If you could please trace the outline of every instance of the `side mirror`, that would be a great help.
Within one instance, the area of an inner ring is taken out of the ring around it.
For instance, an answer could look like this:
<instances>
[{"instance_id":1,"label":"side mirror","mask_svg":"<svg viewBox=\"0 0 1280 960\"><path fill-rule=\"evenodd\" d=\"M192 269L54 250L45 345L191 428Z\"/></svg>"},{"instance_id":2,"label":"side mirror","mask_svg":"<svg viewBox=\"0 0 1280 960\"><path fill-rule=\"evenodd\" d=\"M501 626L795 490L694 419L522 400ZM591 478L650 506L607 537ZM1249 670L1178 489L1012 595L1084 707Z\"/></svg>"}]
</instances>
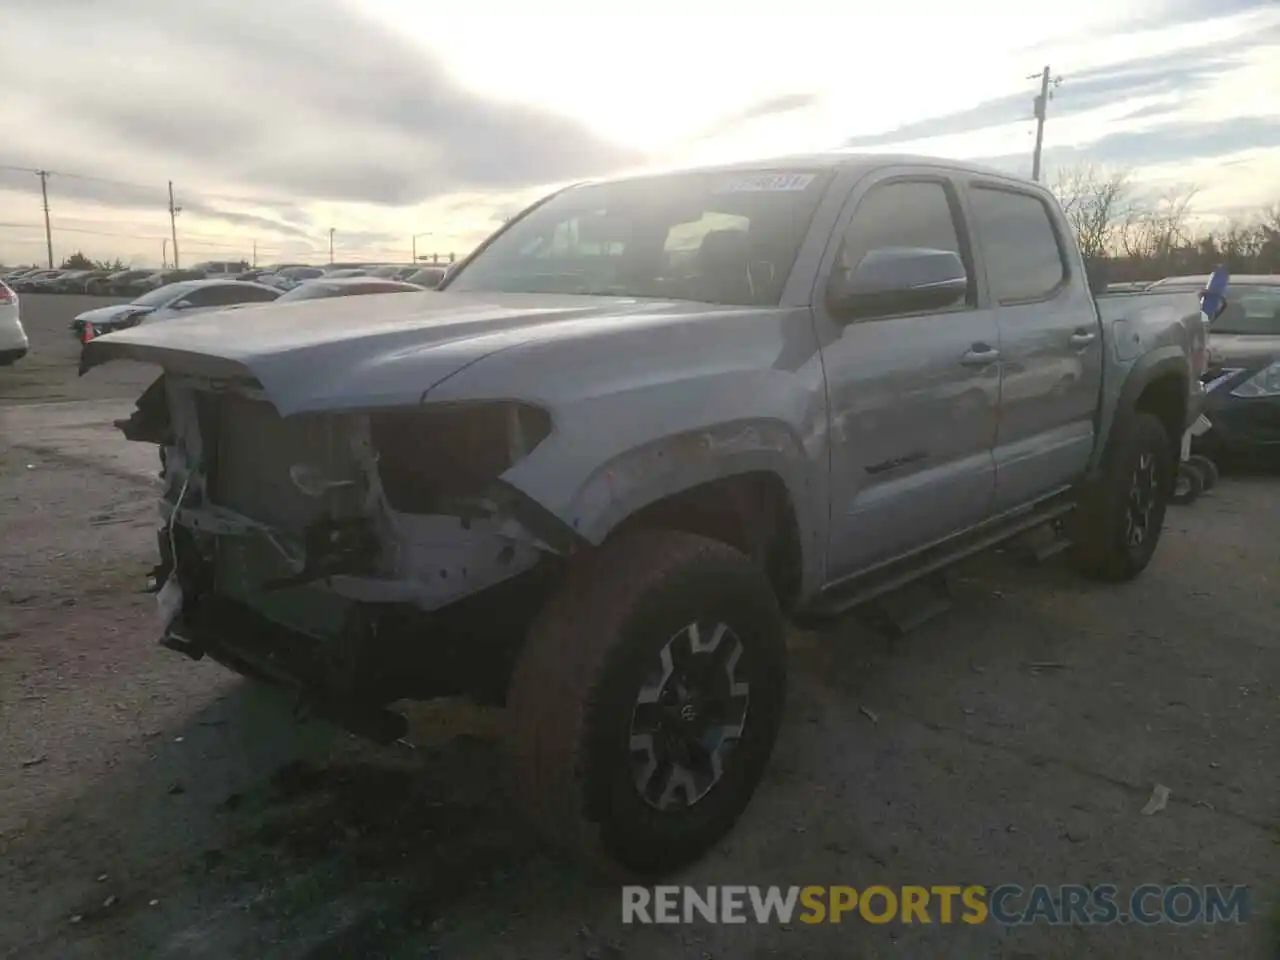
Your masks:
<instances>
[{"instance_id":1,"label":"side mirror","mask_svg":"<svg viewBox=\"0 0 1280 960\"><path fill-rule=\"evenodd\" d=\"M963 300L968 291L969 281L963 261L955 252L928 248L885 248L868 252L853 270L834 275L828 298L829 306L837 316L846 319L947 308Z\"/></svg>"},{"instance_id":2,"label":"side mirror","mask_svg":"<svg viewBox=\"0 0 1280 960\"><path fill-rule=\"evenodd\" d=\"M193 305L188 299L181 299L171 304L169 309L176 310L181 310L190 309Z\"/></svg>"}]
</instances>

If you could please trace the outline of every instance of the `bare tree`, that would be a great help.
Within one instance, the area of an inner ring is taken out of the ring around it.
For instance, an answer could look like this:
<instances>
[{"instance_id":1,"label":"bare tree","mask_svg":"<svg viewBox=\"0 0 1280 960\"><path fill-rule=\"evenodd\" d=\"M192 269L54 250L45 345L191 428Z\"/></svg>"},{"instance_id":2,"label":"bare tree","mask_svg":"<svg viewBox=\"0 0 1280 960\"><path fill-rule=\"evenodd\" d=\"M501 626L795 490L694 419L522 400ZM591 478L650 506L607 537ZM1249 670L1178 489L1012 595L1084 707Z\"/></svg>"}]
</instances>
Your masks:
<instances>
[{"instance_id":1,"label":"bare tree","mask_svg":"<svg viewBox=\"0 0 1280 960\"><path fill-rule=\"evenodd\" d=\"M1166 269L1174 266L1179 254L1185 252L1194 254L1192 226L1193 203L1199 188L1192 186L1179 186L1148 198L1142 198L1129 207L1120 230L1120 247L1129 258L1149 262Z\"/></svg>"},{"instance_id":2,"label":"bare tree","mask_svg":"<svg viewBox=\"0 0 1280 960\"><path fill-rule=\"evenodd\" d=\"M1123 227L1129 217L1133 198L1130 172L1126 170L1108 170L1089 163L1059 170L1055 176L1052 188L1059 200L1085 258L1090 260L1106 257L1116 252Z\"/></svg>"}]
</instances>

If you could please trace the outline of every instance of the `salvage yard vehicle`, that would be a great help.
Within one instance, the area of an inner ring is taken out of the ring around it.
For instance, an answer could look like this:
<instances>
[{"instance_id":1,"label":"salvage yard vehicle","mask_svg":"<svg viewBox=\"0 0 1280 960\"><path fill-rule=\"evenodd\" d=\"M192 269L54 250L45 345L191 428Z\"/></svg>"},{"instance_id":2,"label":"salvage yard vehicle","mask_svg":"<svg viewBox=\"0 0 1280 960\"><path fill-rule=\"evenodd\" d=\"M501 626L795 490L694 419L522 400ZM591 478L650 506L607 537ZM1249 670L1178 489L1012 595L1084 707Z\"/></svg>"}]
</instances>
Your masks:
<instances>
[{"instance_id":1,"label":"salvage yard vehicle","mask_svg":"<svg viewBox=\"0 0 1280 960\"><path fill-rule=\"evenodd\" d=\"M784 711L787 620L816 624L897 596L970 553L1053 526L1084 574L1120 582L1141 574L1157 548L1184 426L1198 411L1206 335L1195 292L1094 298L1083 259L1056 200L1042 186L983 168L924 158L841 154L812 156L577 185L555 193L514 218L453 269L434 295L339 298L262 311L232 339L215 314L130 330L88 344L88 366L122 358L155 363L165 370L121 427L129 439L163 445L167 459L156 580L165 646L293 689L314 712L383 742L403 736L405 719L387 707L398 699L462 694L506 707L513 782L523 807L548 838L591 860L655 874L695 859L733 826L763 776Z\"/></svg>"},{"instance_id":2,"label":"salvage yard vehicle","mask_svg":"<svg viewBox=\"0 0 1280 960\"><path fill-rule=\"evenodd\" d=\"M0 279L0 366L10 365L27 355L29 348L29 341L20 318L20 302L18 294Z\"/></svg>"},{"instance_id":3,"label":"salvage yard vehicle","mask_svg":"<svg viewBox=\"0 0 1280 960\"><path fill-rule=\"evenodd\" d=\"M281 291L264 285L232 279L188 280L162 286L148 292L127 303L110 305L83 312L74 317L69 326L72 337L83 342L88 334L90 339L145 323L151 323L241 304L272 302L281 296Z\"/></svg>"},{"instance_id":4,"label":"salvage yard vehicle","mask_svg":"<svg viewBox=\"0 0 1280 960\"><path fill-rule=\"evenodd\" d=\"M1232 278L1228 303L1210 329L1208 368L1203 378L1207 395L1205 413L1212 427L1194 440L1195 450L1212 458L1251 457L1280 451L1280 275L1243 275Z\"/></svg>"}]
</instances>

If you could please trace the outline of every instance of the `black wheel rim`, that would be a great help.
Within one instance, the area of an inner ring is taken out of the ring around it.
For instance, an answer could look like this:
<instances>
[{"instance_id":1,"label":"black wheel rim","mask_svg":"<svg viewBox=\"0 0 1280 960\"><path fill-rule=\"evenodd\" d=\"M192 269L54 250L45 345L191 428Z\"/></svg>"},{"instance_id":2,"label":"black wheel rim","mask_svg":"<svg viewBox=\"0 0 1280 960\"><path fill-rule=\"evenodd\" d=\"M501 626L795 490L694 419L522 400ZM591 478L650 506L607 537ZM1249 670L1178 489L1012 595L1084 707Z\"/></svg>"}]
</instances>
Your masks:
<instances>
[{"instance_id":1,"label":"black wheel rim","mask_svg":"<svg viewBox=\"0 0 1280 960\"><path fill-rule=\"evenodd\" d=\"M663 812L683 810L699 802L719 782L746 726L751 690L745 677L744 648L740 638L726 623L701 621L688 624L670 638L654 658L639 689L633 709L630 732L631 768L636 789L647 805Z\"/></svg>"},{"instance_id":2,"label":"black wheel rim","mask_svg":"<svg viewBox=\"0 0 1280 960\"><path fill-rule=\"evenodd\" d=\"M1151 524L1151 517L1156 501L1157 481L1155 459L1154 455L1148 452L1140 456L1132 478L1127 505L1126 543L1131 547L1141 546L1148 536Z\"/></svg>"}]
</instances>

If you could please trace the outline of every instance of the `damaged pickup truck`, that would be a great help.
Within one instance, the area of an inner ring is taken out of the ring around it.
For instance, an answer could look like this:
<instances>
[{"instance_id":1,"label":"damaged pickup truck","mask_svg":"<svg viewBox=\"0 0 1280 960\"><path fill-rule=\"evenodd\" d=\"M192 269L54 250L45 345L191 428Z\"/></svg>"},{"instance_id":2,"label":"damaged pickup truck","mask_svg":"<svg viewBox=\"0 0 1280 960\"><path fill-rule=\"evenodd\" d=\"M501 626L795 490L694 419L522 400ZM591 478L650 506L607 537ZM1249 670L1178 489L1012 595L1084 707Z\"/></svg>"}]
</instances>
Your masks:
<instances>
[{"instance_id":1,"label":"damaged pickup truck","mask_svg":"<svg viewBox=\"0 0 1280 960\"><path fill-rule=\"evenodd\" d=\"M166 466L157 574L166 646L296 690L314 712L381 742L403 735L395 700L460 694L507 708L515 789L532 819L559 844L646 873L693 860L732 827L760 781L784 714L787 620L814 624L892 597L964 556L1032 530L1053 529L1084 573L1117 582L1139 575L1156 550L1183 433L1198 404L1206 332L1195 293L1094 298L1082 258L1057 203L1043 187L984 169L922 158L838 155L721 167L572 186L528 208L451 272L439 292L314 301L241 311L229 338L217 313L109 334L86 346L87 367L119 358L158 364L164 372L122 427L129 438L162 446Z\"/></svg>"}]
</instances>

